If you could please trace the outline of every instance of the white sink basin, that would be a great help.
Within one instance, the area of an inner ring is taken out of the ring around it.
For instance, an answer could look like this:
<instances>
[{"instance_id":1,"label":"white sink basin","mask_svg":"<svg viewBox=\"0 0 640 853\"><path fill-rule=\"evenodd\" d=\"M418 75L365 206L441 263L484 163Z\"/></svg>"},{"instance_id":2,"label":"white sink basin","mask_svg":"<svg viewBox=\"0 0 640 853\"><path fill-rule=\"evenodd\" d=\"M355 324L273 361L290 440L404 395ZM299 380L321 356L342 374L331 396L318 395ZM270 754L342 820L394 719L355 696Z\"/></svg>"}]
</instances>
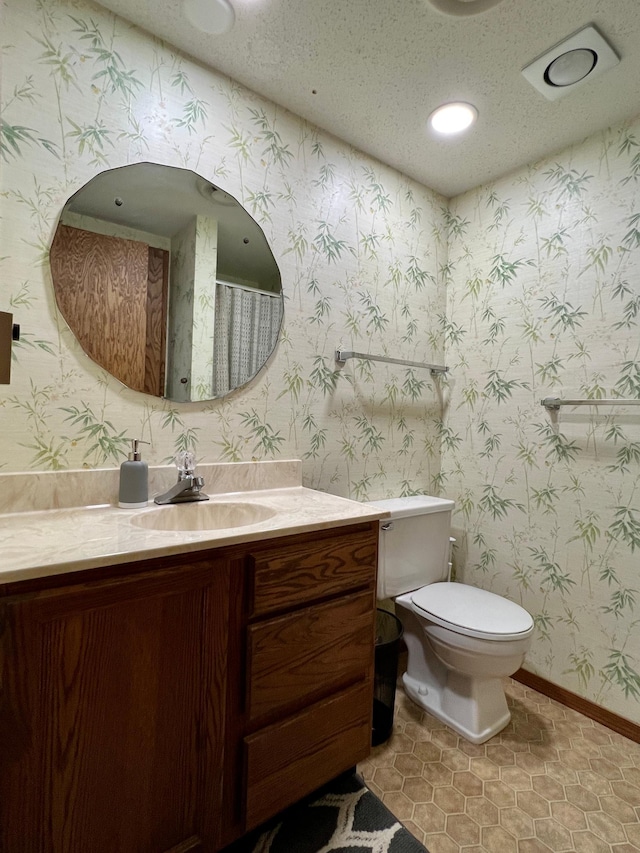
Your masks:
<instances>
[{"instance_id":1,"label":"white sink basin","mask_svg":"<svg viewBox=\"0 0 640 853\"><path fill-rule=\"evenodd\" d=\"M177 531L201 531L234 528L255 524L266 520L274 516L276 511L260 504L241 502L202 502L195 502L170 505L150 511L133 518L132 523L137 526L152 530Z\"/></svg>"}]
</instances>

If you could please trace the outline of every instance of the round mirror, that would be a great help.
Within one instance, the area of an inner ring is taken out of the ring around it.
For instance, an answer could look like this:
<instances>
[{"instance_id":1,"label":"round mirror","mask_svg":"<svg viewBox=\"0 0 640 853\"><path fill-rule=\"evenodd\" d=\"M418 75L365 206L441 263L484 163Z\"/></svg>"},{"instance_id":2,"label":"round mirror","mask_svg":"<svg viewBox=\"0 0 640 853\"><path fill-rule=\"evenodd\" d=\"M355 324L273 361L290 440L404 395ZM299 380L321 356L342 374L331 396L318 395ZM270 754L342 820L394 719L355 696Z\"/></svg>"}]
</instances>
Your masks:
<instances>
[{"instance_id":1,"label":"round mirror","mask_svg":"<svg viewBox=\"0 0 640 853\"><path fill-rule=\"evenodd\" d=\"M103 172L74 194L63 208L49 253L56 304L87 355L129 388L179 402L201 401L223 396L253 379L275 349L284 313L280 273L262 229L231 195L190 170L148 163L139 163Z\"/></svg>"}]
</instances>

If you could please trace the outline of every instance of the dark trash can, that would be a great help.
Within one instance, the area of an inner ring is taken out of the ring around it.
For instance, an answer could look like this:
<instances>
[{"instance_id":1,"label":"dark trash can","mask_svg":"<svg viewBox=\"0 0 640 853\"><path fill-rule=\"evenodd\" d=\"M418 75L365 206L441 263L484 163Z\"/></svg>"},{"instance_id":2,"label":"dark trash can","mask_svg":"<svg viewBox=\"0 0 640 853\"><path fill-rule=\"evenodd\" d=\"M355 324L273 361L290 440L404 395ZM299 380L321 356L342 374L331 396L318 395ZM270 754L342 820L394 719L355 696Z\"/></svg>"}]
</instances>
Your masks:
<instances>
[{"instance_id":1,"label":"dark trash can","mask_svg":"<svg viewBox=\"0 0 640 853\"><path fill-rule=\"evenodd\" d=\"M395 615L379 608L376 613L375 654L375 666L373 712L372 745L376 746L388 740L393 731L394 709L400 641L403 633L402 624Z\"/></svg>"}]
</instances>

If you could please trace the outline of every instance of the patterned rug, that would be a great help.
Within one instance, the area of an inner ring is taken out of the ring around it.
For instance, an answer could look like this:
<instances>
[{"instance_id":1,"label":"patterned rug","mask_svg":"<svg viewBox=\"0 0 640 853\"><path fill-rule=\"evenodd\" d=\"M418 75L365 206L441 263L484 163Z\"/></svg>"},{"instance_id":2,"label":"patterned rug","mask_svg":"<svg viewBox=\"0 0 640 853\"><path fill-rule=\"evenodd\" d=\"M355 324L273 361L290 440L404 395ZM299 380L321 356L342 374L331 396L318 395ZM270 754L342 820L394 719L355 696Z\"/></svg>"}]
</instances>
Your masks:
<instances>
[{"instance_id":1,"label":"patterned rug","mask_svg":"<svg viewBox=\"0 0 640 853\"><path fill-rule=\"evenodd\" d=\"M346 774L335 780L228 848L224 853L427 853L426 848L403 827L384 805L364 784L357 774Z\"/></svg>"}]
</instances>

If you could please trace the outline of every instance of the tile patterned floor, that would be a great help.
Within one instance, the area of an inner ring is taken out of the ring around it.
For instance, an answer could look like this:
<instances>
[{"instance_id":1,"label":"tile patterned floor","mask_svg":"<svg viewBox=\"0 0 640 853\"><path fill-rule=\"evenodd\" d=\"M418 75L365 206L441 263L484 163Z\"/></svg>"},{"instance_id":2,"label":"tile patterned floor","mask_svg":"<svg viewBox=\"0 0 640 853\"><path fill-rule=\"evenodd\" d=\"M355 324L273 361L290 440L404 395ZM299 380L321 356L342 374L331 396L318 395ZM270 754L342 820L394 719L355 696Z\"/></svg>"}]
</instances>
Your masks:
<instances>
[{"instance_id":1,"label":"tile patterned floor","mask_svg":"<svg viewBox=\"0 0 640 853\"><path fill-rule=\"evenodd\" d=\"M640 851L640 745L511 679L506 679L506 694L513 718L507 728L483 745L473 745L418 708L398 688L393 737L386 743L374 748L369 759L357 768L371 789L431 853L599 853Z\"/></svg>"}]
</instances>

